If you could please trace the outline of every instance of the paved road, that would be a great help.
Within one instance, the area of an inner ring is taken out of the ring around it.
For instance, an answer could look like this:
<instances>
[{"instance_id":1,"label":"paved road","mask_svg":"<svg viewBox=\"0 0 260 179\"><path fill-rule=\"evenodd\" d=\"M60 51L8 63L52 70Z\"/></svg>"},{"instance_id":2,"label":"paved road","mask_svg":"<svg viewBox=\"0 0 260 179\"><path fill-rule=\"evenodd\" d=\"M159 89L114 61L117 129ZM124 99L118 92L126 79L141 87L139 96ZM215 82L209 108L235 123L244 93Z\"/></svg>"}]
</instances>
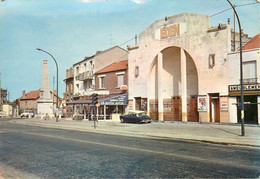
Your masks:
<instances>
[{"instance_id":1,"label":"paved road","mask_svg":"<svg viewBox=\"0 0 260 179\"><path fill-rule=\"evenodd\" d=\"M62 130L21 125L12 123L8 121L0 120L0 176L23 178L163 178L186 177L221 178L234 177L244 178L246 177L255 178L259 177L260 171L260 149L219 145L196 142L189 142L174 140L167 140L147 138L138 138L85 132Z\"/></svg>"}]
</instances>

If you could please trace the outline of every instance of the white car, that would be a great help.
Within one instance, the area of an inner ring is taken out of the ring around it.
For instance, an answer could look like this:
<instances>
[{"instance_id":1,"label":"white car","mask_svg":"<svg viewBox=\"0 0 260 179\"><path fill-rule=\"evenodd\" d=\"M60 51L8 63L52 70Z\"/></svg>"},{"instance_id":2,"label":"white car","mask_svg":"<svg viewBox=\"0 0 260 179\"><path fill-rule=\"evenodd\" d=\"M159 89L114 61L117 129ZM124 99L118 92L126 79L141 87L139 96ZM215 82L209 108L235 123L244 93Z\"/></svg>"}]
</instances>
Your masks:
<instances>
[{"instance_id":1,"label":"white car","mask_svg":"<svg viewBox=\"0 0 260 179\"><path fill-rule=\"evenodd\" d=\"M25 112L21 113L21 118L26 117L26 118L30 118L34 117L34 113L30 111L23 111Z\"/></svg>"}]
</instances>

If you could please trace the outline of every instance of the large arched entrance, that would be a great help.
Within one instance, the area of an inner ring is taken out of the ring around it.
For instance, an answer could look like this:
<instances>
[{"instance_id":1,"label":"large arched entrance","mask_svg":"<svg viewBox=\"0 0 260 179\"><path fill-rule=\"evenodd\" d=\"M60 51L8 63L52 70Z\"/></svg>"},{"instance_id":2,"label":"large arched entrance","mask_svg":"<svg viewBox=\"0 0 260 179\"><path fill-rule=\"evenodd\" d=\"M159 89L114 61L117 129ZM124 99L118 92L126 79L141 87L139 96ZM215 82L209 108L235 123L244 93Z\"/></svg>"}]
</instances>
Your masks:
<instances>
[{"instance_id":1,"label":"large arched entrance","mask_svg":"<svg viewBox=\"0 0 260 179\"><path fill-rule=\"evenodd\" d=\"M183 49L179 47L172 46L164 49L154 58L150 73L149 80L149 111L151 116L154 120L175 121L198 121L197 103L198 87L198 78L197 69L195 64L191 56Z\"/></svg>"}]
</instances>

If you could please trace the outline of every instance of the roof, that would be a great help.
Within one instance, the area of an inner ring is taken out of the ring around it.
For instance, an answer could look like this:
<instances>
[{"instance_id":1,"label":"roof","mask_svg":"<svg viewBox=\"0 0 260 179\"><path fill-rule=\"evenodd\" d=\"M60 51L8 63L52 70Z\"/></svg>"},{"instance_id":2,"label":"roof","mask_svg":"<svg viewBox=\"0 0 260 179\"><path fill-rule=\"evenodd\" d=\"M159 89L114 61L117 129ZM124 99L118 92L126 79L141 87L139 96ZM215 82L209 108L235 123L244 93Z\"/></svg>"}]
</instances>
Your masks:
<instances>
[{"instance_id":1,"label":"roof","mask_svg":"<svg viewBox=\"0 0 260 179\"><path fill-rule=\"evenodd\" d=\"M20 100L35 100L39 98L40 96L40 90L33 90L35 91L31 91L25 94L25 96L20 97ZM54 96L57 96L56 92L55 94L54 92ZM49 92L52 94L52 91ZM59 98L61 99L60 96Z\"/></svg>"},{"instance_id":2,"label":"roof","mask_svg":"<svg viewBox=\"0 0 260 179\"><path fill-rule=\"evenodd\" d=\"M40 95L40 91L38 90L33 90L35 91L31 91L26 94L24 95L26 96L23 96L19 99L23 100L36 99L38 99Z\"/></svg>"},{"instance_id":3,"label":"roof","mask_svg":"<svg viewBox=\"0 0 260 179\"><path fill-rule=\"evenodd\" d=\"M104 68L97 72L95 73L98 74L110 72L122 70L127 70L128 68L128 60L126 60L122 61L116 62Z\"/></svg>"},{"instance_id":4,"label":"roof","mask_svg":"<svg viewBox=\"0 0 260 179\"><path fill-rule=\"evenodd\" d=\"M75 66L85 61L87 61L94 58L96 56L94 55L93 55L89 57L84 57L84 59L72 65Z\"/></svg>"},{"instance_id":5,"label":"roof","mask_svg":"<svg viewBox=\"0 0 260 179\"><path fill-rule=\"evenodd\" d=\"M242 50L247 50L251 49L260 48L260 34L258 34L255 36L249 41L244 45L242 46Z\"/></svg>"},{"instance_id":6,"label":"roof","mask_svg":"<svg viewBox=\"0 0 260 179\"><path fill-rule=\"evenodd\" d=\"M87 61L94 58L95 57L105 53L113 49L118 48L123 50L127 52L126 50L118 46L114 46L110 48L103 51L95 51L97 52L93 55L89 57L86 57L82 60L72 65L75 66L85 61Z\"/></svg>"}]
</instances>

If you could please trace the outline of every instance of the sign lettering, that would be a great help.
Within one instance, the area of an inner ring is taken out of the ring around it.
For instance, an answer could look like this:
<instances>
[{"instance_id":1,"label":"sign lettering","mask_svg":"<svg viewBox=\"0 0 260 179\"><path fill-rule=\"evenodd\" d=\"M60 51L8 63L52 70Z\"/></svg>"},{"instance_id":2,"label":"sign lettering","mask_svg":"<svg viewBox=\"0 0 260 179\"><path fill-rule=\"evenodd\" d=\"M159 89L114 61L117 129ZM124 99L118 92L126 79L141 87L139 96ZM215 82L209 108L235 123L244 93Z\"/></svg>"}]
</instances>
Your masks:
<instances>
[{"instance_id":1,"label":"sign lettering","mask_svg":"<svg viewBox=\"0 0 260 179\"><path fill-rule=\"evenodd\" d=\"M260 90L260 84L252 84L248 85L243 85L243 89L246 91L251 91L249 90L258 91ZM229 86L229 91L232 92L241 91L241 86L239 85L231 85L233 86Z\"/></svg>"},{"instance_id":2,"label":"sign lettering","mask_svg":"<svg viewBox=\"0 0 260 179\"><path fill-rule=\"evenodd\" d=\"M167 38L173 36L180 35L180 25L178 24L172 24L174 25L167 26L160 29L160 38L162 39Z\"/></svg>"}]
</instances>

